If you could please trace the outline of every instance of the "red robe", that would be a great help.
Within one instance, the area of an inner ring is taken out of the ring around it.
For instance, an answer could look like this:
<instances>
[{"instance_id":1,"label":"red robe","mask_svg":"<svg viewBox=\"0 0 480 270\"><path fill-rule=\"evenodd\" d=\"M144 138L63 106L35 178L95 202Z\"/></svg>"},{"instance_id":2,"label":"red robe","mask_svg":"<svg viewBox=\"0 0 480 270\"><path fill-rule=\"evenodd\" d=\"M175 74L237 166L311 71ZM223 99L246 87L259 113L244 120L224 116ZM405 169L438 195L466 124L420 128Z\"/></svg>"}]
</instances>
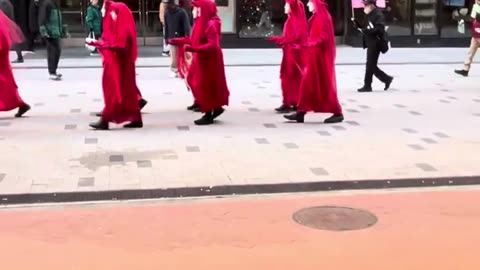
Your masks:
<instances>
[{"instance_id":1,"label":"red robe","mask_svg":"<svg viewBox=\"0 0 480 270\"><path fill-rule=\"evenodd\" d=\"M221 23L220 19L217 15L217 9L214 2L210 0L196 0L191 4L200 8L201 12L194 25L191 38L186 38L170 40L172 44L179 46L179 53L180 57L179 66L180 76L185 77L187 83L194 97L195 101L199 106L201 112L209 112L229 104L229 92L226 81L224 62L223 55L220 45L221 27ZM192 58L191 63L185 59L186 55L185 51L192 51Z\"/></svg>"},{"instance_id":2,"label":"red robe","mask_svg":"<svg viewBox=\"0 0 480 270\"><path fill-rule=\"evenodd\" d=\"M137 56L137 47L135 23L131 12L125 4L112 2L107 0L105 3L106 11L103 23L103 28L102 41L98 41L95 45L98 47L103 59L103 70L102 83L105 107L102 112L102 120L106 122L120 123L129 122L141 121L141 116L138 103L139 95L139 91L136 81L135 63ZM117 19L113 20L111 13L113 10L117 15Z\"/></svg>"},{"instance_id":3,"label":"red robe","mask_svg":"<svg viewBox=\"0 0 480 270\"><path fill-rule=\"evenodd\" d=\"M282 47L283 54L280 71L281 86L283 99L283 104L289 106L296 106L298 101L298 93L302 78L302 72L304 65L301 52L297 50L293 49L291 45L301 45L306 43L308 38L308 27L303 3L299 0L287 0L290 6L291 11L284 25L283 36L268 39L275 42Z\"/></svg>"},{"instance_id":4,"label":"red robe","mask_svg":"<svg viewBox=\"0 0 480 270\"><path fill-rule=\"evenodd\" d=\"M309 34L308 41L303 51L306 65L303 78L301 84L298 103L297 107L299 112L307 112L330 113L341 115L342 111L337 95L337 90L335 66L336 49L332 19L323 0L313 0L316 10L309 21Z\"/></svg>"},{"instance_id":5,"label":"red robe","mask_svg":"<svg viewBox=\"0 0 480 270\"><path fill-rule=\"evenodd\" d=\"M20 107L25 104L19 95L18 90L13 74L9 58L9 51L12 44L20 43L22 39L21 31L0 9L0 111L9 111Z\"/></svg>"}]
</instances>

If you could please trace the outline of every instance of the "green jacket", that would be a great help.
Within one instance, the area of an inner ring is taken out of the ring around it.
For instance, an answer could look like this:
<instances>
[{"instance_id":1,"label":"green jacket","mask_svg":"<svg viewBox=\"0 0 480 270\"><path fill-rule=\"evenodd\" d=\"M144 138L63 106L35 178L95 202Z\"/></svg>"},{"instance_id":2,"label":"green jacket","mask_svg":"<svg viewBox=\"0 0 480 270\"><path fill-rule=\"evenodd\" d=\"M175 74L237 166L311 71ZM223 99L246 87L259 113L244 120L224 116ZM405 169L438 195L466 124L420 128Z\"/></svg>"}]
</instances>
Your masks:
<instances>
[{"instance_id":1,"label":"green jacket","mask_svg":"<svg viewBox=\"0 0 480 270\"><path fill-rule=\"evenodd\" d=\"M96 38L98 39L101 37L102 31L102 15L100 10L99 7L95 6L90 6L87 8L86 17L86 24L87 30L90 34L92 32L94 33Z\"/></svg>"},{"instance_id":2,"label":"green jacket","mask_svg":"<svg viewBox=\"0 0 480 270\"><path fill-rule=\"evenodd\" d=\"M44 0L40 2L38 14L39 26L40 33L42 37L57 39L63 38L66 34L64 30L62 16L61 12L57 4L52 0Z\"/></svg>"}]
</instances>

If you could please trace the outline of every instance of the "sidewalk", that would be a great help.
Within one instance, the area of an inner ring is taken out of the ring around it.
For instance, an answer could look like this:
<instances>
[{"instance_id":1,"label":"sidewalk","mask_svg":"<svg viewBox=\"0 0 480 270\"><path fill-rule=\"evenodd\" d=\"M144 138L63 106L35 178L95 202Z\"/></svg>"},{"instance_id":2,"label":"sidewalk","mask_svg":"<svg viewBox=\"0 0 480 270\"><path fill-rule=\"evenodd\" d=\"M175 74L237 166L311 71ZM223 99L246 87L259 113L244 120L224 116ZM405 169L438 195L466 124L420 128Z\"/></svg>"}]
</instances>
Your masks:
<instances>
[{"instance_id":1,"label":"sidewalk","mask_svg":"<svg viewBox=\"0 0 480 270\"><path fill-rule=\"evenodd\" d=\"M467 52L467 48L392 48L386 55L382 55L380 59L380 64L462 64ZM226 66L262 66L279 65L281 60L281 49L224 49ZM64 50L62 59L60 63L60 68L70 68L89 67L87 68L101 67L100 56L89 56L88 52L83 48L70 48ZM139 58L137 62L137 67L169 67L169 58L165 57L161 57L159 48L153 47L139 47ZM339 46L337 50L337 65L364 65L366 57L364 50L345 46ZM45 51L39 51L32 55L30 54L25 57L26 61L22 64L14 65L15 68L46 68ZM15 56L13 52L11 56L13 60Z\"/></svg>"}]
</instances>

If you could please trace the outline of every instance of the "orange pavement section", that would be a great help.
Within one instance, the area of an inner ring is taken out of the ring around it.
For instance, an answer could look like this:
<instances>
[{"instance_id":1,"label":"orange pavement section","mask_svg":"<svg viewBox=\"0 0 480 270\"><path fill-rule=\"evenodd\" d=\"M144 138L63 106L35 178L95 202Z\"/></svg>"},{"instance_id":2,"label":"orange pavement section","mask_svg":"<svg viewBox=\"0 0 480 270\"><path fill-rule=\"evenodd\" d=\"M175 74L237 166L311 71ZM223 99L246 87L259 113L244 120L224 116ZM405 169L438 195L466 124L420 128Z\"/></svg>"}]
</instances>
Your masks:
<instances>
[{"instance_id":1,"label":"orange pavement section","mask_svg":"<svg viewBox=\"0 0 480 270\"><path fill-rule=\"evenodd\" d=\"M476 270L480 268L480 191L457 191L453 192L431 192L320 196L280 196L265 198L242 198L173 202L131 206L123 204L110 206L22 209L0 210L0 269L13 270L34 269L65 270L77 269L82 270L142 270L146 269L165 270L207 269L238 270L269 270L273 269L316 270ZM380 220L375 226L364 230L344 232L320 231L301 226L292 221L291 215L298 209L318 205L336 205L366 209L376 214Z\"/></svg>"}]
</instances>

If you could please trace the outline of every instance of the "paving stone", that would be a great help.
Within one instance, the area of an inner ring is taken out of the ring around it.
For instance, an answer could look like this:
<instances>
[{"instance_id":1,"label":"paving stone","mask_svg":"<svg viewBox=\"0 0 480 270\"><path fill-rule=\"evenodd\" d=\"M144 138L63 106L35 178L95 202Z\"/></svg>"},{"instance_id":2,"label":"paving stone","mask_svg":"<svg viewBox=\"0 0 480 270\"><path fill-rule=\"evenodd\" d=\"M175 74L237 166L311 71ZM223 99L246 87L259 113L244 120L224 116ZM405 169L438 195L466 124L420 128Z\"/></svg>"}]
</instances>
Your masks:
<instances>
[{"instance_id":1,"label":"paving stone","mask_svg":"<svg viewBox=\"0 0 480 270\"><path fill-rule=\"evenodd\" d=\"M474 102L480 103L480 99L473 99Z\"/></svg>"},{"instance_id":2,"label":"paving stone","mask_svg":"<svg viewBox=\"0 0 480 270\"><path fill-rule=\"evenodd\" d=\"M164 160L178 160L178 155L174 154L169 154L167 155L163 155L162 158Z\"/></svg>"},{"instance_id":3,"label":"paving stone","mask_svg":"<svg viewBox=\"0 0 480 270\"><path fill-rule=\"evenodd\" d=\"M137 167L140 168L151 168L152 166L152 162L149 160L141 160L137 161Z\"/></svg>"},{"instance_id":4,"label":"paving stone","mask_svg":"<svg viewBox=\"0 0 480 270\"><path fill-rule=\"evenodd\" d=\"M360 108L365 109L369 109L372 108L367 105L359 105Z\"/></svg>"},{"instance_id":5,"label":"paving stone","mask_svg":"<svg viewBox=\"0 0 480 270\"><path fill-rule=\"evenodd\" d=\"M80 91L76 93L80 95L84 95L87 93L84 91Z\"/></svg>"},{"instance_id":6,"label":"paving stone","mask_svg":"<svg viewBox=\"0 0 480 270\"><path fill-rule=\"evenodd\" d=\"M242 101L242 104L246 105L250 105L253 104L249 101Z\"/></svg>"},{"instance_id":7,"label":"paving stone","mask_svg":"<svg viewBox=\"0 0 480 270\"><path fill-rule=\"evenodd\" d=\"M172 95L172 92L164 92L164 95Z\"/></svg>"},{"instance_id":8,"label":"paving stone","mask_svg":"<svg viewBox=\"0 0 480 270\"><path fill-rule=\"evenodd\" d=\"M347 123L353 126L359 126L360 124L358 122L354 121L344 121Z\"/></svg>"},{"instance_id":9,"label":"paving stone","mask_svg":"<svg viewBox=\"0 0 480 270\"><path fill-rule=\"evenodd\" d=\"M452 100L456 100L459 99L453 96L448 96L447 98Z\"/></svg>"},{"instance_id":10,"label":"paving stone","mask_svg":"<svg viewBox=\"0 0 480 270\"><path fill-rule=\"evenodd\" d=\"M270 96L270 97L274 98L278 98L281 96L277 94L273 94L271 95Z\"/></svg>"},{"instance_id":11,"label":"paving stone","mask_svg":"<svg viewBox=\"0 0 480 270\"><path fill-rule=\"evenodd\" d=\"M1 183L4 179L6 175L2 173L0 173L0 181Z\"/></svg>"},{"instance_id":12,"label":"paving stone","mask_svg":"<svg viewBox=\"0 0 480 270\"><path fill-rule=\"evenodd\" d=\"M285 143L284 146L288 149L297 149L299 148L297 144L293 143Z\"/></svg>"},{"instance_id":13,"label":"paving stone","mask_svg":"<svg viewBox=\"0 0 480 270\"><path fill-rule=\"evenodd\" d=\"M347 101L354 103L358 101L354 99L349 98L351 99L347 99Z\"/></svg>"},{"instance_id":14,"label":"paving stone","mask_svg":"<svg viewBox=\"0 0 480 270\"><path fill-rule=\"evenodd\" d=\"M412 134L418 133L418 131L410 128L403 128L402 130L405 132Z\"/></svg>"},{"instance_id":15,"label":"paving stone","mask_svg":"<svg viewBox=\"0 0 480 270\"><path fill-rule=\"evenodd\" d=\"M97 102L102 102L102 99L98 98L95 98L91 101L95 102L99 103Z\"/></svg>"},{"instance_id":16,"label":"paving stone","mask_svg":"<svg viewBox=\"0 0 480 270\"><path fill-rule=\"evenodd\" d=\"M93 187L95 183L95 178L93 177L83 177L79 179L78 183L78 187Z\"/></svg>"},{"instance_id":17,"label":"paving stone","mask_svg":"<svg viewBox=\"0 0 480 270\"><path fill-rule=\"evenodd\" d=\"M342 126L338 125L332 125L332 128L338 131L342 131L346 130L346 128Z\"/></svg>"},{"instance_id":18,"label":"paving stone","mask_svg":"<svg viewBox=\"0 0 480 270\"><path fill-rule=\"evenodd\" d=\"M58 96L58 97L63 98L69 97L68 96L67 94L61 94L59 95Z\"/></svg>"},{"instance_id":19,"label":"paving stone","mask_svg":"<svg viewBox=\"0 0 480 270\"><path fill-rule=\"evenodd\" d=\"M401 104L395 104L393 105L399 108L406 108L406 106Z\"/></svg>"},{"instance_id":20,"label":"paving stone","mask_svg":"<svg viewBox=\"0 0 480 270\"><path fill-rule=\"evenodd\" d=\"M197 146L187 146L186 149L187 152L200 152L200 148Z\"/></svg>"},{"instance_id":21,"label":"paving stone","mask_svg":"<svg viewBox=\"0 0 480 270\"><path fill-rule=\"evenodd\" d=\"M44 106L44 103L36 103L35 102L34 107L40 107Z\"/></svg>"},{"instance_id":22,"label":"paving stone","mask_svg":"<svg viewBox=\"0 0 480 270\"><path fill-rule=\"evenodd\" d=\"M77 128L77 125L75 124L66 124L64 128L66 130L73 130Z\"/></svg>"},{"instance_id":23,"label":"paving stone","mask_svg":"<svg viewBox=\"0 0 480 270\"><path fill-rule=\"evenodd\" d=\"M437 132L433 133L434 135L440 138L448 138L450 137L446 134L441 132Z\"/></svg>"},{"instance_id":24,"label":"paving stone","mask_svg":"<svg viewBox=\"0 0 480 270\"><path fill-rule=\"evenodd\" d=\"M415 89L409 91L415 93L419 93L422 91Z\"/></svg>"},{"instance_id":25,"label":"paving stone","mask_svg":"<svg viewBox=\"0 0 480 270\"><path fill-rule=\"evenodd\" d=\"M87 144L96 144L98 143L98 139L96 138L85 138L84 143Z\"/></svg>"},{"instance_id":26,"label":"paving stone","mask_svg":"<svg viewBox=\"0 0 480 270\"><path fill-rule=\"evenodd\" d=\"M109 160L111 162L124 162L124 156L122 155L110 155Z\"/></svg>"},{"instance_id":27,"label":"paving stone","mask_svg":"<svg viewBox=\"0 0 480 270\"><path fill-rule=\"evenodd\" d=\"M422 138L422 141L429 144L437 144L438 142L430 138Z\"/></svg>"},{"instance_id":28,"label":"paving stone","mask_svg":"<svg viewBox=\"0 0 480 270\"><path fill-rule=\"evenodd\" d=\"M452 103L450 101L442 99L439 99L439 102L449 104L447 103Z\"/></svg>"},{"instance_id":29,"label":"paving stone","mask_svg":"<svg viewBox=\"0 0 480 270\"><path fill-rule=\"evenodd\" d=\"M258 112L261 111L257 108L249 108L248 110L251 112Z\"/></svg>"},{"instance_id":30,"label":"paving stone","mask_svg":"<svg viewBox=\"0 0 480 270\"><path fill-rule=\"evenodd\" d=\"M437 169L431 165L426 163L417 163L416 166L422 170L428 172L437 171Z\"/></svg>"},{"instance_id":31,"label":"paving stone","mask_svg":"<svg viewBox=\"0 0 480 270\"><path fill-rule=\"evenodd\" d=\"M419 112L415 111L409 111L409 113L413 115L418 116L423 115Z\"/></svg>"},{"instance_id":32,"label":"paving stone","mask_svg":"<svg viewBox=\"0 0 480 270\"><path fill-rule=\"evenodd\" d=\"M180 131L189 131L190 130L189 126L177 126L177 129Z\"/></svg>"},{"instance_id":33,"label":"paving stone","mask_svg":"<svg viewBox=\"0 0 480 270\"><path fill-rule=\"evenodd\" d=\"M77 109L79 108L75 109L72 109L71 108L70 113L80 113L81 111L81 109Z\"/></svg>"},{"instance_id":34,"label":"paving stone","mask_svg":"<svg viewBox=\"0 0 480 270\"><path fill-rule=\"evenodd\" d=\"M315 167L317 168L310 168L310 171L315 175L322 176L329 175L329 174L325 169L320 167Z\"/></svg>"},{"instance_id":35,"label":"paving stone","mask_svg":"<svg viewBox=\"0 0 480 270\"><path fill-rule=\"evenodd\" d=\"M274 124L268 123L263 124L264 127L269 128L276 128L278 127Z\"/></svg>"},{"instance_id":36,"label":"paving stone","mask_svg":"<svg viewBox=\"0 0 480 270\"><path fill-rule=\"evenodd\" d=\"M448 89L441 89L442 92L450 92L450 90Z\"/></svg>"},{"instance_id":37,"label":"paving stone","mask_svg":"<svg viewBox=\"0 0 480 270\"><path fill-rule=\"evenodd\" d=\"M256 138L255 140L257 144L269 144L269 141L265 138Z\"/></svg>"},{"instance_id":38,"label":"paving stone","mask_svg":"<svg viewBox=\"0 0 480 270\"><path fill-rule=\"evenodd\" d=\"M422 146L417 144L410 144L408 145L411 149L416 150L423 150L426 149Z\"/></svg>"},{"instance_id":39,"label":"paving stone","mask_svg":"<svg viewBox=\"0 0 480 270\"><path fill-rule=\"evenodd\" d=\"M473 113L474 116L480 117L480 113Z\"/></svg>"},{"instance_id":40,"label":"paving stone","mask_svg":"<svg viewBox=\"0 0 480 270\"><path fill-rule=\"evenodd\" d=\"M322 136L332 136L330 135L332 134L327 131L317 131L318 134Z\"/></svg>"},{"instance_id":41,"label":"paving stone","mask_svg":"<svg viewBox=\"0 0 480 270\"><path fill-rule=\"evenodd\" d=\"M257 86L257 89L267 89L265 88L267 87L261 85Z\"/></svg>"},{"instance_id":42,"label":"paving stone","mask_svg":"<svg viewBox=\"0 0 480 270\"><path fill-rule=\"evenodd\" d=\"M10 122L0 121L0 127L6 127L11 125L11 123Z\"/></svg>"},{"instance_id":43,"label":"paving stone","mask_svg":"<svg viewBox=\"0 0 480 270\"><path fill-rule=\"evenodd\" d=\"M354 113L359 113L359 111L354 109L346 109L347 112Z\"/></svg>"}]
</instances>

